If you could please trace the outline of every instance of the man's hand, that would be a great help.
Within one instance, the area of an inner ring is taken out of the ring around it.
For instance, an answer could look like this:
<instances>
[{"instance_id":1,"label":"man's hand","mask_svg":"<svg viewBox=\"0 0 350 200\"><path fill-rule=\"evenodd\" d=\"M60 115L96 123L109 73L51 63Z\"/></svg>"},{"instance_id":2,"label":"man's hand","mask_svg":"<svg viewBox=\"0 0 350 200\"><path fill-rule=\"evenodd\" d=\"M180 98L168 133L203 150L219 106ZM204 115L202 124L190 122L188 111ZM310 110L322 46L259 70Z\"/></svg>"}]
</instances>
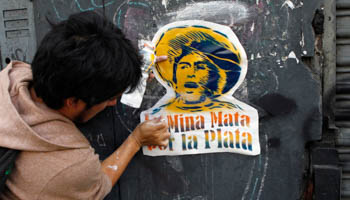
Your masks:
<instances>
[{"instance_id":1,"label":"man's hand","mask_svg":"<svg viewBox=\"0 0 350 200\"><path fill-rule=\"evenodd\" d=\"M135 129L117 150L102 162L101 167L102 171L109 177L113 185L116 183L132 158L139 150L143 145L156 145L167 146L170 135L168 131L168 126L164 120L160 117L158 118L146 121L138 125Z\"/></svg>"},{"instance_id":2,"label":"man's hand","mask_svg":"<svg viewBox=\"0 0 350 200\"><path fill-rule=\"evenodd\" d=\"M170 136L170 134L168 131L168 126L164 120L160 117L158 118L146 121L138 125L135 129L131 135L136 141L140 146L151 145L167 146L168 144L168 140Z\"/></svg>"},{"instance_id":3,"label":"man's hand","mask_svg":"<svg viewBox=\"0 0 350 200\"><path fill-rule=\"evenodd\" d=\"M161 62L167 60L168 57L165 55L161 56L156 56L155 63Z\"/></svg>"}]
</instances>

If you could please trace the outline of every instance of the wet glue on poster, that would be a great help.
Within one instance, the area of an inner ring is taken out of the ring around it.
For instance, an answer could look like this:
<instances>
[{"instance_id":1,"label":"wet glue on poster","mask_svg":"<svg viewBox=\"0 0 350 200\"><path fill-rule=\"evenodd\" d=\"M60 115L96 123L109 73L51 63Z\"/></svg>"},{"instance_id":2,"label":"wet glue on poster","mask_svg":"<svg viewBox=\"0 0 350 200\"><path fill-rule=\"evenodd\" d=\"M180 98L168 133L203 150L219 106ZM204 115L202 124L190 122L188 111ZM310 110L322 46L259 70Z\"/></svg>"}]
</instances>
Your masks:
<instances>
[{"instance_id":1,"label":"wet glue on poster","mask_svg":"<svg viewBox=\"0 0 350 200\"><path fill-rule=\"evenodd\" d=\"M167 55L168 60L155 64L153 70L157 80L166 88L167 92L153 107L141 113L141 121L147 120L162 116L167 120L171 136L167 147L153 146L143 146L143 154L151 156L196 154L220 152L229 152L250 155L260 155L260 150L258 126L258 114L256 109L236 99L232 95L243 81L247 72L247 57L245 51L236 36L229 27L204 21L192 20L171 23L163 27L157 32L152 41L156 56Z\"/></svg>"}]
</instances>

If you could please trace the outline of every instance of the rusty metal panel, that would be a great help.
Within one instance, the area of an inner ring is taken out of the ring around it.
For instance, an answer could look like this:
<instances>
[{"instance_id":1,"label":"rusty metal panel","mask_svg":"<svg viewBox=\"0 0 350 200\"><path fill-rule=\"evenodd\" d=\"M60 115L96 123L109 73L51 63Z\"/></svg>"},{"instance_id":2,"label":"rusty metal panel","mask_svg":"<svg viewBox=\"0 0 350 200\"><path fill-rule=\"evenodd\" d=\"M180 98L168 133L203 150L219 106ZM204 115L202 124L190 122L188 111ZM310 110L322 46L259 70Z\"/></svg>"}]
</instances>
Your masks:
<instances>
[{"instance_id":1,"label":"rusty metal panel","mask_svg":"<svg viewBox=\"0 0 350 200\"><path fill-rule=\"evenodd\" d=\"M337 9L346 9L350 8L350 2L347 0L338 0L336 1L337 5L336 3Z\"/></svg>"},{"instance_id":2,"label":"rusty metal panel","mask_svg":"<svg viewBox=\"0 0 350 200\"><path fill-rule=\"evenodd\" d=\"M350 96L350 61L349 57L350 53L350 2L346 0L338 0L337 3L337 24L336 22L337 27L336 32L337 30L337 73L336 96L336 107L335 111L336 119L336 125L339 129L336 140L336 143L338 150L340 165L342 169L341 199L346 199L350 198L350 129L350 102L349 104Z\"/></svg>"},{"instance_id":3,"label":"rusty metal panel","mask_svg":"<svg viewBox=\"0 0 350 200\"><path fill-rule=\"evenodd\" d=\"M337 45L337 65L340 66L350 66L350 57L347 55L350 55L350 45ZM350 28L349 30L349 37L350 35ZM347 35L346 37L348 37Z\"/></svg>"}]
</instances>

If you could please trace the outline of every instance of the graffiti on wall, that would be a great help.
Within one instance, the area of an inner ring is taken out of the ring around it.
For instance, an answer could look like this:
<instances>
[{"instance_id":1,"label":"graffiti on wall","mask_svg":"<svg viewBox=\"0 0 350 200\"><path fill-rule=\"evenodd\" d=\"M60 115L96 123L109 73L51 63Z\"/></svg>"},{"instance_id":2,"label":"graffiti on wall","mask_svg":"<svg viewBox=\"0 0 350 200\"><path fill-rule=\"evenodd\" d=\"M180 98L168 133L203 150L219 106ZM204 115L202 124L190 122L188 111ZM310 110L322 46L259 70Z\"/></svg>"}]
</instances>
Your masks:
<instances>
[{"instance_id":1,"label":"graffiti on wall","mask_svg":"<svg viewBox=\"0 0 350 200\"><path fill-rule=\"evenodd\" d=\"M210 2L196 2L192 1L181 6L177 6L177 4L170 0L162 0L160 8L155 1L141 1L145 5L127 4L125 0L123 5L118 8L114 15L114 23L124 30L131 30L136 27L131 23L123 23L123 20L130 16L125 13L132 13L133 7L137 7L147 16L152 13L152 20L148 21L142 20L138 21L137 26L149 24L146 29L141 29L142 34L136 33L130 38L135 44L141 39L148 40L154 28L158 29L166 24L173 22L182 16L182 20L195 19L202 19L193 17L198 16L205 15L205 20L230 26L239 38L243 46L247 47L250 42L261 41L264 21L264 16L269 15L271 2L267 1L258 1L254 0L249 3L244 3L236 1L216 1L216 8L220 6L225 9L212 9L213 4ZM261 139L262 147L264 153L259 155L252 163L246 163L247 174L248 176L244 182L246 183L241 195L242 200L260 198L264 189L268 169L270 164L269 149L267 142L269 139L267 134L263 131ZM147 109L151 107L160 99L164 96L166 92L163 87L154 86L153 81L147 89L144 98L141 109L133 109L124 105L119 105L121 109L117 113L118 118L125 129L131 132L135 126L131 121L138 121L138 116L143 109ZM262 87L265 85L258 82L263 76L265 81L267 79L276 91L278 88L278 81L271 70L272 73L254 73L255 80L253 84L257 87ZM251 82L245 80L233 95L241 99L248 100L247 82ZM254 63L259 61L262 57L262 53L259 53L259 49L255 49L247 48L247 53L249 61ZM167 157L168 160L180 160L176 157ZM257 91L264 91L259 95L263 95L267 90L265 88ZM176 168L176 162L170 164L170 167ZM126 113L131 113L136 119L130 120L131 116ZM179 198L186 197L186 195L179 194ZM156 13L155 8L161 11ZM142 19L148 19L144 15ZM237 11L236 7L240 7ZM186 140L191 144L191 141Z\"/></svg>"},{"instance_id":2,"label":"graffiti on wall","mask_svg":"<svg viewBox=\"0 0 350 200\"><path fill-rule=\"evenodd\" d=\"M17 48L11 55L11 59L13 60L17 60L25 62L27 62L27 60L26 51L24 51L20 48Z\"/></svg>"},{"instance_id":3,"label":"graffiti on wall","mask_svg":"<svg viewBox=\"0 0 350 200\"><path fill-rule=\"evenodd\" d=\"M250 65L250 72L247 78L235 92L234 96L244 101L256 97L262 96L270 92L278 91L280 86L278 78L276 74L276 66L283 70L288 59L299 57L297 52L291 56L285 50L288 46L287 42L284 42L288 36L287 30L288 20L285 20L293 11L297 9L299 0L292 4L288 1L274 2L269 0L221 1L216 1L216 8L220 6L224 7L224 9L213 9L213 1L199 1L195 0L184 3L174 0L150 1L144 0L134 1L118 1L105 7L109 8L109 18L114 20L115 24L124 30L130 30L127 35L136 45L140 39L148 40L152 34L151 28L163 26L178 19L182 16L192 17L201 14L205 15L206 20L230 26L239 38L242 44L246 49L247 55ZM254 163L250 163L249 178L247 182L247 186L242 195L242 199L252 199L253 197L258 199L261 195L267 170L269 165L269 153L267 144L268 138L266 131L261 133L262 135L261 140L264 153L259 155ZM156 86L154 87L149 87L145 95L142 109L137 109L133 109L122 105L123 109L117 113L117 117L119 117L123 126L130 132L134 129L138 117L141 110L152 106L166 93L162 87ZM90 8L101 12L102 9L95 6L89 1L62 1L54 0L60 15L65 19L68 15L68 11L75 12ZM271 58L275 57L276 64L264 65L264 71L256 69L262 67L257 63L265 62L267 57ZM279 21L274 17L283 12L287 15L281 15ZM247 91L248 85L254 85L254 90ZM263 28L265 23L269 24L269 30ZM96 0L96 5L103 5L100 2ZM159 9L159 4L163 5L163 9ZM276 34L267 34L273 30ZM136 15L143 16L136 19ZM273 28L280 25L279 29ZM66 2L66 5L62 5L62 2ZM223 16L217 18L218 14ZM80 9L76 2L80 4ZM116 23L118 18L120 23ZM106 3L111 1L105 0ZM236 7L240 9L233 9ZM272 87L265 87L267 85Z\"/></svg>"},{"instance_id":4,"label":"graffiti on wall","mask_svg":"<svg viewBox=\"0 0 350 200\"><path fill-rule=\"evenodd\" d=\"M139 41L145 39L149 36L149 32L152 27L154 23L153 16L154 16L154 12L151 7L151 5L147 2L142 2L126 1L121 4L115 12L113 16L113 23L117 25L118 27L122 29L126 36L133 42L136 47Z\"/></svg>"},{"instance_id":5,"label":"graffiti on wall","mask_svg":"<svg viewBox=\"0 0 350 200\"><path fill-rule=\"evenodd\" d=\"M78 11L76 12L92 11L97 10L95 9L107 7L112 5L115 4L116 0L103 0L105 1L97 0L84 1L80 0L73 0L72 2L71 0L70 8L76 10ZM64 2L56 0L50 0L51 5L54 11L56 16L59 20L63 20L67 18L68 16L65 15L67 7L65 5L66 2Z\"/></svg>"},{"instance_id":6,"label":"graffiti on wall","mask_svg":"<svg viewBox=\"0 0 350 200\"><path fill-rule=\"evenodd\" d=\"M159 116L165 116L169 126L169 131L172 135L167 148L149 146L143 148L144 154L149 155L176 155L221 152L234 152L249 155L256 155L260 153L258 130L258 114L254 108L235 99L231 96L243 81L247 71L247 59L244 49L235 35L229 27L213 23L202 21L191 20L172 23L163 27L158 31L153 40L156 55L168 55L168 60L155 65L156 78L167 90L167 94L154 106L150 109L141 113L141 121L147 120Z\"/></svg>"}]
</instances>

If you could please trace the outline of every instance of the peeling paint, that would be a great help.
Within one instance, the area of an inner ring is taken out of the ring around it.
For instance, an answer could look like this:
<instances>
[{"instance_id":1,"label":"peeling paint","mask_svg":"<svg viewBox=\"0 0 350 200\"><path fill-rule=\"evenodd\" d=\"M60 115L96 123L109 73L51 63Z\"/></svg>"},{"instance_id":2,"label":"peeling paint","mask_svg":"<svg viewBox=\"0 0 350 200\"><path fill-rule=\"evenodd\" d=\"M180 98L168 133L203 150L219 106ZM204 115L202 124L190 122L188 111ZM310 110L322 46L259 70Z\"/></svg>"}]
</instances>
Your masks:
<instances>
[{"instance_id":1,"label":"peeling paint","mask_svg":"<svg viewBox=\"0 0 350 200\"><path fill-rule=\"evenodd\" d=\"M271 56L275 56L273 57L277 56L277 52L271 52L269 53Z\"/></svg>"},{"instance_id":2,"label":"peeling paint","mask_svg":"<svg viewBox=\"0 0 350 200\"><path fill-rule=\"evenodd\" d=\"M268 143L266 143L265 148L265 152L266 150L265 154L266 154L265 158L264 169L262 178L258 194L256 199L259 200L263 191L264 186L267 173L267 171L269 163L269 150ZM265 140L268 141L268 137L266 133L265 136Z\"/></svg>"},{"instance_id":3,"label":"peeling paint","mask_svg":"<svg viewBox=\"0 0 350 200\"><path fill-rule=\"evenodd\" d=\"M305 46L305 40L303 32L302 34L302 40L300 42L300 46L303 47Z\"/></svg>"},{"instance_id":4,"label":"peeling paint","mask_svg":"<svg viewBox=\"0 0 350 200\"><path fill-rule=\"evenodd\" d=\"M252 177L253 179L253 174L255 166L255 161L254 159L251 170L250 169L250 173L247 184L246 185L243 195L241 200L245 200L246 197L250 188Z\"/></svg>"},{"instance_id":5,"label":"peeling paint","mask_svg":"<svg viewBox=\"0 0 350 200\"><path fill-rule=\"evenodd\" d=\"M210 2L205 2L189 3L186 7L174 12L170 12L165 15L171 18L171 21L194 20L204 20L231 26L236 23L241 22L245 20L250 16L249 9L243 4L238 2L220 1L214 1Z\"/></svg>"},{"instance_id":6,"label":"peeling paint","mask_svg":"<svg viewBox=\"0 0 350 200\"><path fill-rule=\"evenodd\" d=\"M255 23L253 23L250 30L252 32L254 32L255 27Z\"/></svg>"},{"instance_id":7,"label":"peeling paint","mask_svg":"<svg viewBox=\"0 0 350 200\"><path fill-rule=\"evenodd\" d=\"M299 8L303 7L304 3L303 5L303 2L300 2L300 4L296 6L295 7L295 8Z\"/></svg>"},{"instance_id":8,"label":"peeling paint","mask_svg":"<svg viewBox=\"0 0 350 200\"><path fill-rule=\"evenodd\" d=\"M97 136L97 142L100 147L106 147L107 145L104 138L102 133L99 133Z\"/></svg>"},{"instance_id":9,"label":"peeling paint","mask_svg":"<svg viewBox=\"0 0 350 200\"><path fill-rule=\"evenodd\" d=\"M169 0L162 0L162 4L165 8L166 9L167 9L168 1Z\"/></svg>"},{"instance_id":10,"label":"peeling paint","mask_svg":"<svg viewBox=\"0 0 350 200\"><path fill-rule=\"evenodd\" d=\"M282 39L283 41L287 40L288 33L286 32L288 31L284 31L282 34Z\"/></svg>"},{"instance_id":11,"label":"peeling paint","mask_svg":"<svg viewBox=\"0 0 350 200\"><path fill-rule=\"evenodd\" d=\"M194 197L190 200L205 200L208 198L201 196L197 196L195 197Z\"/></svg>"},{"instance_id":12,"label":"peeling paint","mask_svg":"<svg viewBox=\"0 0 350 200\"><path fill-rule=\"evenodd\" d=\"M274 72L276 71L272 71L273 76L275 79L275 91L279 91L278 90L280 84L279 82L278 75Z\"/></svg>"},{"instance_id":13,"label":"peeling paint","mask_svg":"<svg viewBox=\"0 0 350 200\"><path fill-rule=\"evenodd\" d=\"M297 63L299 63L299 59L297 58L295 53L293 52L295 51L291 51L288 56L289 59L295 59Z\"/></svg>"},{"instance_id":14,"label":"peeling paint","mask_svg":"<svg viewBox=\"0 0 350 200\"><path fill-rule=\"evenodd\" d=\"M171 157L170 156L166 157L166 159L167 161L175 171L179 172L183 171L183 167L182 162L178 157Z\"/></svg>"},{"instance_id":15,"label":"peeling paint","mask_svg":"<svg viewBox=\"0 0 350 200\"><path fill-rule=\"evenodd\" d=\"M288 0L287 0L282 4L281 8L287 6L293 10L295 7L295 6L292 1Z\"/></svg>"}]
</instances>

